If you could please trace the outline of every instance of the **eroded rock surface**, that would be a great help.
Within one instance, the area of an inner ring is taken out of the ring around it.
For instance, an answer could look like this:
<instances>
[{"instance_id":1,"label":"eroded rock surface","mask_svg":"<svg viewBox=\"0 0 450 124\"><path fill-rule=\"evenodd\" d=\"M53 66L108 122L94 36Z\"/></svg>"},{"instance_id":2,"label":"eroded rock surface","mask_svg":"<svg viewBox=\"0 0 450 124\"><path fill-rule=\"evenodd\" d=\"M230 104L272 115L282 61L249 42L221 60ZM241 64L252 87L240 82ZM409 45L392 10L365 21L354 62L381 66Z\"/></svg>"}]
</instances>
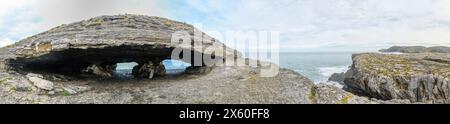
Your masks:
<instances>
[{"instance_id":1,"label":"eroded rock surface","mask_svg":"<svg viewBox=\"0 0 450 124\"><path fill-rule=\"evenodd\" d=\"M328 80L329 81L337 82L341 84L343 84L343 83L345 79L345 72L341 72L343 73L333 73Z\"/></svg>"},{"instance_id":2,"label":"eroded rock surface","mask_svg":"<svg viewBox=\"0 0 450 124\"><path fill-rule=\"evenodd\" d=\"M375 98L371 98L355 95L349 92L343 90L334 86L321 84L318 84L315 88L316 99L316 103L321 104L423 104L419 102L412 102L408 100L402 99L382 100L377 99Z\"/></svg>"},{"instance_id":3,"label":"eroded rock surface","mask_svg":"<svg viewBox=\"0 0 450 124\"><path fill-rule=\"evenodd\" d=\"M53 82L49 81L45 79L43 79L43 76L38 74L29 73L29 74L26 75L26 76L28 79L29 80L37 87L41 89L48 90L53 90Z\"/></svg>"},{"instance_id":4,"label":"eroded rock surface","mask_svg":"<svg viewBox=\"0 0 450 124\"><path fill-rule=\"evenodd\" d=\"M147 63L141 64L138 65L133 68L132 73L136 78L144 78L151 79L155 77L156 76L164 76L166 72L165 69L164 65L162 63L158 63L148 62Z\"/></svg>"},{"instance_id":5,"label":"eroded rock surface","mask_svg":"<svg viewBox=\"0 0 450 124\"><path fill-rule=\"evenodd\" d=\"M15 91L7 81L0 83L0 103L58 103L62 104L75 103L89 104L116 103L120 104L129 103L134 103L138 104L147 103L161 103L204 104L209 103L226 104L235 103L251 104L249 103L262 104L276 103L285 104L309 104L313 103L308 96L314 84L307 78L291 70L281 69L279 76L264 78L254 71L262 68L251 67L247 66L241 67L234 66L232 67L215 67L210 73L203 75L185 75L178 77L171 78L169 77L157 78L150 80L112 80L78 79L67 81L54 81L54 87L51 91L35 89L28 91ZM6 77L23 78L24 75L4 73Z\"/></svg>"},{"instance_id":6,"label":"eroded rock surface","mask_svg":"<svg viewBox=\"0 0 450 124\"><path fill-rule=\"evenodd\" d=\"M367 96L384 100L398 99L409 100L413 102L438 103L449 103L450 99L450 86L449 82L450 78L450 64L449 62L450 54L442 53L420 53L412 54L392 55L373 53L353 54L353 64L350 70L346 72L345 85L344 89L353 93L364 96Z\"/></svg>"},{"instance_id":7,"label":"eroded rock surface","mask_svg":"<svg viewBox=\"0 0 450 124\"><path fill-rule=\"evenodd\" d=\"M174 48L185 50L194 54L207 55L220 59L224 59L228 57L236 57L235 50L231 49L195 28L191 25L163 18L138 15L117 15L115 16L102 16L65 25L62 25L45 32L32 36L0 50L0 67L5 69L9 67L22 71L47 71L63 73L78 73L82 70L85 69L101 76L109 76L109 68L102 65L113 65L117 63L128 62L147 62L160 63L156 60L170 59L174 56L179 56L182 54L173 52ZM204 49L195 49L192 44L196 45ZM192 61L187 62L192 64Z\"/></svg>"},{"instance_id":8,"label":"eroded rock surface","mask_svg":"<svg viewBox=\"0 0 450 124\"><path fill-rule=\"evenodd\" d=\"M95 64L88 66L86 69L82 70L82 72L91 74L102 77L112 77L114 71L116 67L116 65L109 65L101 66Z\"/></svg>"}]
</instances>

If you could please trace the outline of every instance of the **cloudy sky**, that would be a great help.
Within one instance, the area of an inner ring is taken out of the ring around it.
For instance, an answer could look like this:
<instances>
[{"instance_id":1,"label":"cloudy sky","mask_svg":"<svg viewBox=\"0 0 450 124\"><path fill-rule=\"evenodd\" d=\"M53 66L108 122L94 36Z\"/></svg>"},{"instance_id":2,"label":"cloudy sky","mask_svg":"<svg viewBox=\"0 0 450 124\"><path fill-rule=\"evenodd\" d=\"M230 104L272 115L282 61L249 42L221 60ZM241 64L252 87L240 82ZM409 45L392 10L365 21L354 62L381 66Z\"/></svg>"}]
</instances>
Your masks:
<instances>
[{"instance_id":1,"label":"cloudy sky","mask_svg":"<svg viewBox=\"0 0 450 124\"><path fill-rule=\"evenodd\" d=\"M125 0L13 0L1 0L0 5L0 46L6 45L61 24L65 24L101 15L128 14L142 14L167 17L173 19L194 24L201 24L205 31L281 31L281 37L280 45L282 51L371 51L393 45L423 45L427 46L438 45L450 46L450 0Z\"/></svg>"}]
</instances>

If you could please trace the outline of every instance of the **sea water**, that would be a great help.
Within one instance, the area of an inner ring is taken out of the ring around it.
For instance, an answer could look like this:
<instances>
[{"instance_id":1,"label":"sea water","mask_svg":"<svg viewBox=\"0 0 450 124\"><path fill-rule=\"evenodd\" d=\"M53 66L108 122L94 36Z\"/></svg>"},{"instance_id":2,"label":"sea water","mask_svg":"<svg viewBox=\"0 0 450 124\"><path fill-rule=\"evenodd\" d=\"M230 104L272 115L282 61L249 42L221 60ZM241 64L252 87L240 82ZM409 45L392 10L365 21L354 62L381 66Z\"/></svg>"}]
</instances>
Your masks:
<instances>
[{"instance_id":1,"label":"sea water","mask_svg":"<svg viewBox=\"0 0 450 124\"><path fill-rule=\"evenodd\" d=\"M339 73L347 71L352 63L351 57L352 53L350 52L284 52L279 54L280 59L279 63L281 67L293 70L307 77L316 83L331 83L327 82L328 78L334 73ZM166 69L169 73L174 73L181 72L185 69L191 65L182 61L174 60L166 60L162 62L165 65ZM116 70L118 70L127 75L130 75L132 68L138 64L136 63L123 63L118 65Z\"/></svg>"},{"instance_id":2,"label":"sea water","mask_svg":"<svg viewBox=\"0 0 450 124\"><path fill-rule=\"evenodd\" d=\"M187 67L192 66L188 63L186 63L182 61L176 60L165 60L162 62L165 67L166 71L166 74L173 75L180 74L184 72ZM133 77L132 74L132 68L138 65L136 62L129 62L127 63L118 63L116 68L116 72L115 72L117 75L129 78Z\"/></svg>"},{"instance_id":3,"label":"sea water","mask_svg":"<svg viewBox=\"0 0 450 124\"><path fill-rule=\"evenodd\" d=\"M293 70L307 77L316 83L336 83L334 82L327 82L328 78L334 73L339 73L347 71L352 63L351 55L352 57L352 52L285 52L279 54L280 60L280 65L281 67Z\"/></svg>"}]
</instances>

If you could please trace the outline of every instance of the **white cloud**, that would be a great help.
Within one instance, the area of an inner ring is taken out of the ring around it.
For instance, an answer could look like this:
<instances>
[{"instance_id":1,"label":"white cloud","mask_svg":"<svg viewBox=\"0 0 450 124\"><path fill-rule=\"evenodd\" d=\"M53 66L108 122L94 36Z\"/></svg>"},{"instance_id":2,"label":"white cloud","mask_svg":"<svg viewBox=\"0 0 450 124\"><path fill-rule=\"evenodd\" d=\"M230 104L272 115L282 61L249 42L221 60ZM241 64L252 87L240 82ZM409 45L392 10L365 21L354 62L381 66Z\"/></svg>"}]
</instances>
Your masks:
<instances>
[{"instance_id":1,"label":"white cloud","mask_svg":"<svg viewBox=\"0 0 450 124\"><path fill-rule=\"evenodd\" d=\"M164 13L158 5L158 0L129 0L125 1L121 0L19 0L7 1L5 0L0 2L0 25L0 33L4 32L6 33L0 34L0 39L8 39L13 41L17 41L28 36L41 32L62 24L66 24L102 15L133 14L155 15L160 16L164 14Z\"/></svg>"},{"instance_id":2,"label":"white cloud","mask_svg":"<svg viewBox=\"0 0 450 124\"><path fill-rule=\"evenodd\" d=\"M7 11L16 7L24 5L27 1L25 0L20 0L8 1L2 0L4 1L0 1L0 15L2 15L6 13Z\"/></svg>"},{"instance_id":3,"label":"white cloud","mask_svg":"<svg viewBox=\"0 0 450 124\"><path fill-rule=\"evenodd\" d=\"M13 9L23 6L25 3L26 5L26 0L18 0L10 1L2 0L4 1L0 1L0 17L1 17L9 12ZM0 28L3 24L4 25L3 19L0 19Z\"/></svg>"},{"instance_id":4,"label":"white cloud","mask_svg":"<svg viewBox=\"0 0 450 124\"><path fill-rule=\"evenodd\" d=\"M4 39L0 39L0 47L3 47L14 43L12 40L5 38Z\"/></svg>"},{"instance_id":5,"label":"white cloud","mask_svg":"<svg viewBox=\"0 0 450 124\"><path fill-rule=\"evenodd\" d=\"M65 24L69 23L102 15L108 15L127 14L125 13L132 14L157 15L162 15L164 11L157 5L157 0L126 0L128 1L120 0L38 0L32 7L36 12L36 14L44 19L43 25L47 28L50 26L55 26L61 24Z\"/></svg>"},{"instance_id":6,"label":"white cloud","mask_svg":"<svg viewBox=\"0 0 450 124\"><path fill-rule=\"evenodd\" d=\"M347 46L347 48L358 47L383 47L391 45L450 45L450 1L446 0L279 0L275 1L271 0L243 0L233 8L224 13L225 21L219 26L225 30L274 30L282 32L281 47L293 50L299 50L295 48L304 48L307 50L314 50L333 49L334 46Z\"/></svg>"},{"instance_id":7,"label":"white cloud","mask_svg":"<svg viewBox=\"0 0 450 124\"><path fill-rule=\"evenodd\" d=\"M342 46L342 49L358 47L383 47L391 45L450 45L450 24L450 0L444 0L275 0L237 0L237 4L229 0L189 0L179 8L164 8L159 5L159 0L131 0L125 1L117 0L20 0L0 1L0 33L2 28L10 25L6 25L4 14L12 12L16 8L29 8L28 12L24 12L16 19L17 25L10 26L8 34L1 34L0 39L8 38L17 41L17 37L22 37L46 30L52 27L100 15L108 15L126 13L165 16L176 13L184 15L181 19L198 18L199 13L184 9L188 6L205 14L204 22L215 22L208 25L204 25L206 30L238 30L242 31L257 30L281 31L281 47L291 50L299 50L295 48L310 50L332 49L337 46ZM42 19L39 23L31 22L34 15Z\"/></svg>"}]
</instances>

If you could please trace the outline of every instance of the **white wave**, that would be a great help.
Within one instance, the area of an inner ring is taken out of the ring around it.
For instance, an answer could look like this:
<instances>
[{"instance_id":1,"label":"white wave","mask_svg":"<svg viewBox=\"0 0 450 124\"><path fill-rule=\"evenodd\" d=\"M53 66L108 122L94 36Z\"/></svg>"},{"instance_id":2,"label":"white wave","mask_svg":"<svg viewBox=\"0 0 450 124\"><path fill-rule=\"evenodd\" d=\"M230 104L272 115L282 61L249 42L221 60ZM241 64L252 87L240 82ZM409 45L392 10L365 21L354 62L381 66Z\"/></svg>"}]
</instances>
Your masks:
<instances>
[{"instance_id":1,"label":"white wave","mask_svg":"<svg viewBox=\"0 0 450 124\"><path fill-rule=\"evenodd\" d=\"M118 63L116 69L117 70L132 70L134 66L139 65L135 62L132 62L128 63Z\"/></svg>"},{"instance_id":2,"label":"white wave","mask_svg":"<svg viewBox=\"0 0 450 124\"><path fill-rule=\"evenodd\" d=\"M335 66L333 67L319 67L318 69L320 74L324 76L329 77L334 73L338 73L345 72L350 68L347 66Z\"/></svg>"},{"instance_id":3,"label":"white wave","mask_svg":"<svg viewBox=\"0 0 450 124\"><path fill-rule=\"evenodd\" d=\"M334 86L339 88L343 88L344 86L340 83L332 81L321 81L314 83L317 84L322 84Z\"/></svg>"}]
</instances>

